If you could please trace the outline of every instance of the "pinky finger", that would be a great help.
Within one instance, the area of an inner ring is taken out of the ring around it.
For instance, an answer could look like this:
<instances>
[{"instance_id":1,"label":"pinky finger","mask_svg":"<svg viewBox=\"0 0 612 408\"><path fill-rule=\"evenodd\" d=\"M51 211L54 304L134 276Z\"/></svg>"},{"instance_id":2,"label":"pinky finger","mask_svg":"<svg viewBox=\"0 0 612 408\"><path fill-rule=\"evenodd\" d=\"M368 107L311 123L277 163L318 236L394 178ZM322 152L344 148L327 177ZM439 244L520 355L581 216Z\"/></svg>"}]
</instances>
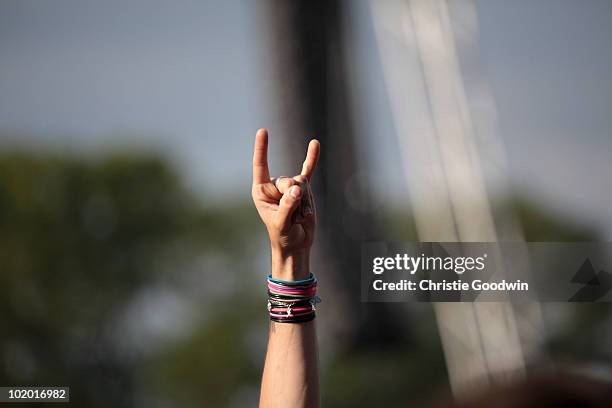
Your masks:
<instances>
[{"instance_id":1,"label":"pinky finger","mask_svg":"<svg viewBox=\"0 0 612 408\"><path fill-rule=\"evenodd\" d=\"M320 151L320 144L318 140L314 139L310 141L306 157L302 167L301 175L306 176L310 180L311 178L317 163Z\"/></svg>"}]
</instances>

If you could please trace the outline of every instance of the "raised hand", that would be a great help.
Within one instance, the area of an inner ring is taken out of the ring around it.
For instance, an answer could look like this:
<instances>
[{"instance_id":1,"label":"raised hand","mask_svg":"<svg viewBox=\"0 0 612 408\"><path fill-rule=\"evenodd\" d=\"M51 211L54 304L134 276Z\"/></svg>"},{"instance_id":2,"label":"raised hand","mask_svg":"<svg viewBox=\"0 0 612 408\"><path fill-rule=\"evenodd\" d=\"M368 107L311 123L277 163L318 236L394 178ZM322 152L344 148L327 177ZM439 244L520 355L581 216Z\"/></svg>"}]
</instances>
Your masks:
<instances>
[{"instance_id":1,"label":"raised hand","mask_svg":"<svg viewBox=\"0 0 612 408\"><path fill-rule=\"evenodd\" d=\"M283 279L299 279L308 275L309 271L309 253L314 239L316 223L316 209L312 192L310 186L310 181L318 159L321 144L316 140L311 140L309 144L307 154L300 174L292 177L283 176L271 179L267 162L268 136L267 130L261 128L256 134L253 159L253 174L252 197L259 214L267 229L269 235L272 251L272 272L274 276Z\"/></svg>"}]
</instances>

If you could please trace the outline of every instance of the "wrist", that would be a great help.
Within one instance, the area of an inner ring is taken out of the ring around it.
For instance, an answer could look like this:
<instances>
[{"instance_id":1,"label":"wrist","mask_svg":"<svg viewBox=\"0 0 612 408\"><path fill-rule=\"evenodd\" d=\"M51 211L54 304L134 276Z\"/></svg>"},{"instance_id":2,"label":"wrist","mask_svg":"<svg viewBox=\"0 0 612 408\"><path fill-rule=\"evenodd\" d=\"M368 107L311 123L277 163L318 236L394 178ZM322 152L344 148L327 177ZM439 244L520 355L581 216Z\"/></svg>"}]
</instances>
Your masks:
<instances>
[{"instance_id":1,"label":"wrist","mask_svg":"<svg viewBox=\"0 0 612 408\"><path fill-rule=\"evenodd\" d=\"M272 248L272 276L277 279L292 281L295 280L307 279L310 273L309 253L309 249L304 249L297 251L293 251L289 253Z\"/></svg>"}]
</instances>

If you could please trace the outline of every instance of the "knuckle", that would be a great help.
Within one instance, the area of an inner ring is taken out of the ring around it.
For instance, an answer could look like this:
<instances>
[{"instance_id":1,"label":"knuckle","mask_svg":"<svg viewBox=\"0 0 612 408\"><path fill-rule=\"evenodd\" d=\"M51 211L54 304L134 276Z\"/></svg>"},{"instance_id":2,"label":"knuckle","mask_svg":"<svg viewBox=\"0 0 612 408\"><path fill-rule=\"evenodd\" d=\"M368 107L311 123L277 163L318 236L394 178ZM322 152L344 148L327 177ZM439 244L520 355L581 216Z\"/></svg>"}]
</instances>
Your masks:
<instances>
[{"instance_id":1,"label":"knuckle","mask_svg":"<svg viewBox=\"0 0 612 408\"><path fill-rule=\"evenodd\" d=\"M297 183L296 181L291 178L287 177L285 177L278 181L278 187L282 189L284 191L286 190Z\"/></svg>"},{"instance_id":2,"label":"knuckle","mask_svg":"<svg viewBox=\"0 0 612 408\"><path fill-rule=\"evenodd\" d=\"M284 196L283 200L281 200L281 204L280 202L281 207L285 207L288 208L292 207L296 199L289 195L290 194Z\"/></svg>"}]
</instances>

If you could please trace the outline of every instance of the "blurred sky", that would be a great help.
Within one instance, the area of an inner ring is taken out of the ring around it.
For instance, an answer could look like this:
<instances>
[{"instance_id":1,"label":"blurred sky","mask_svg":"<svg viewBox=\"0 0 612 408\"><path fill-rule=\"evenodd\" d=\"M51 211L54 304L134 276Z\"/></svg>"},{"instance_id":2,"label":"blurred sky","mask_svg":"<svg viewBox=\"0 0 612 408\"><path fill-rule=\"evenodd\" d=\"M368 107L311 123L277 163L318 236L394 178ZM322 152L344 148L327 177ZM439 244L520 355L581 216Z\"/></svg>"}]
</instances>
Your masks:
<instances>
[{"instance_id":1,"label":"blurred sky","mask_svg":"<svg viewBox=\"0 0 612 408\"><path fill-rule=\"evenodd\" d=\"M166 151L181 167L191 184L210 202L249 197L251 141L256 129L266 125L272 132L271 160L274 174L293 171L279 157L281 148L273 141L279 122L275 114L274 79L269 68L271 55L261 3L250 1L106 1L58 0L51 2L27 0L0 0L0 147L13 144L75 152L96 151L110 147L149 146ZM603 227L606 239L612 239L612 52L612 1L521 1L485 0L476 2L479 17L482 64L497 103L502 137L506 145L512 183L554 210ZM371 170L375 179L390 180L402 171L366 0L354 1L349 30L353 107L368 137L361 150L372 152ZM406 199L406 185L375 183L380 200L396 203Z\"/></svg>"}]
</instances>

